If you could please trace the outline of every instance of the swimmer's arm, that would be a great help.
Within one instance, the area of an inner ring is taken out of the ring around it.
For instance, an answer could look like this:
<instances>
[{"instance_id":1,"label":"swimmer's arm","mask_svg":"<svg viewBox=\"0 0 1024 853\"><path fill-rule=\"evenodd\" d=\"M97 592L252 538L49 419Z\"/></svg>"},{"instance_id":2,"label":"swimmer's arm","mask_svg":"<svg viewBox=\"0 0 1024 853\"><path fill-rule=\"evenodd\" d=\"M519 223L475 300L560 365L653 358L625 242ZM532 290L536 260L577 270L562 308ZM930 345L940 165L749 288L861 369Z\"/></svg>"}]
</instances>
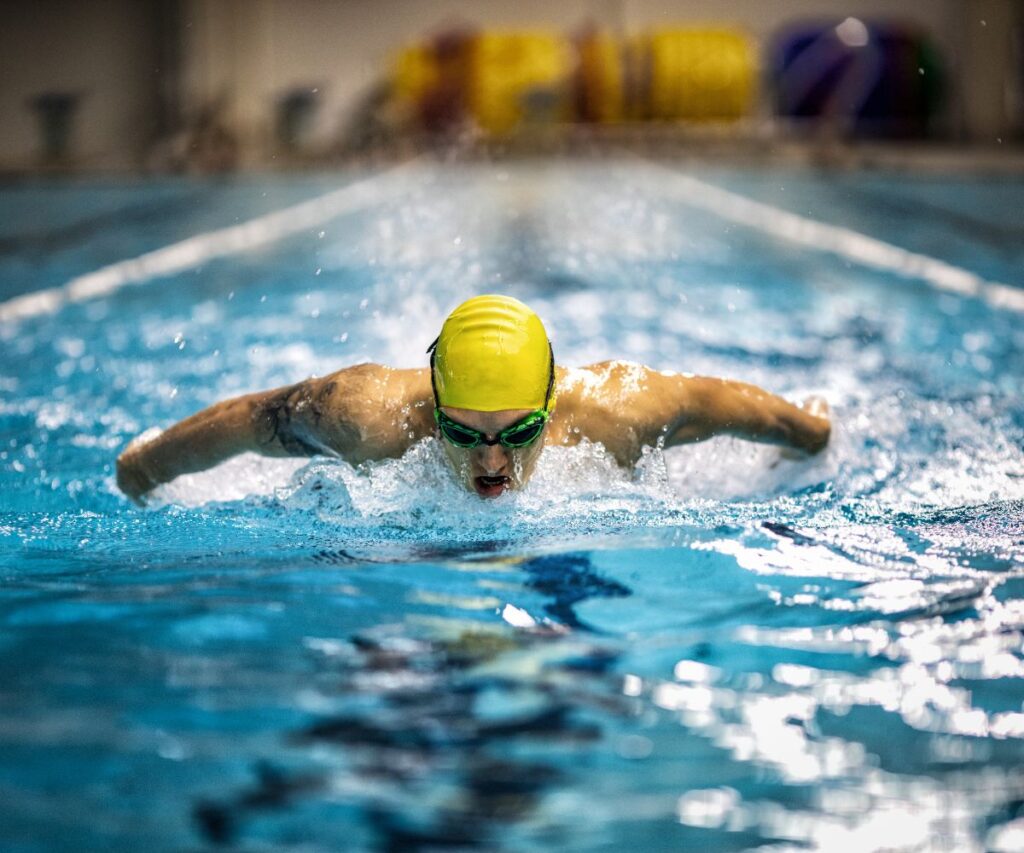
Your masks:
<instances>
[{"instance_id":1,"label":"swimmer's arm","mask_svg":"<svg viewBox=\"0 0 1024 853\"><path fill-rule=\"evenodd\" d=\"M658 400L670 403L659 402L654 406L664 416L659 429L667 447L701 441L717 435L730 435L752 441L778 445L806 454L818 453L827 446L831 428L827 405L822 398L811 398L799 407L754 385L735 381L713 378L656 374L652 371L651 384ZM659 427L656 416L649 428Z\"/></svg>"},{"instance_id":2,"label":"swimmer's arm","mask_svg":"<svg viewBox=\"0 0 1024 853\"><path fill-rule=\"evenodd\" d=\"M175 424L149 441L143 436L131 443L117 460L117 482L122 491L136 503L140 503L143 496L158 486L184 474L205 470L247 450L273 456L291 456L269 422L267 410L289 388L242 396L217 403Z\"/></svg>"},{"instance_id":3,"label":"swimmer's arm","mask_svg":"<svg viewBox=\"0 0 1024 853\"><path fill-rule=\"evenodd\" d=\"M423 418L413 405L405 407L413 416L404 420L393 415L406 399L388 399L389 392L404 394L418 390L417 382L399 381L393 389L389 377L416 371L392 371L377 365L359 365L325 377L220 402L176 424L152 440L132 442L117 460L117 481L121 490L137 503L150 490L181 475L205 470L245 451L273 457L307 457L319 454L338 456L352 462L401 454L423 431Z\"/></svg>"}]
</instances>

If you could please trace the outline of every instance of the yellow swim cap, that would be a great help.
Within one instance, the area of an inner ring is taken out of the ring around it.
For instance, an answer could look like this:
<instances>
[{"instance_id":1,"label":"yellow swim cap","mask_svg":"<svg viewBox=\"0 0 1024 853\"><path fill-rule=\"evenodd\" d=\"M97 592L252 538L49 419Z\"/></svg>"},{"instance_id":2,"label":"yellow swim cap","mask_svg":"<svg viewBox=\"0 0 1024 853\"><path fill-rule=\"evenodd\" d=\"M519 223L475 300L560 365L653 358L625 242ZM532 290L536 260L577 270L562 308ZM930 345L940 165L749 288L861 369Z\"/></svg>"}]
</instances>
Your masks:
<instances>
[{"instance_id":1,"label":"yellow swim cap","mask_svg":"<svg viewBox=\"0 0 1024 853\"><path fill-rule=\"evenodd\" d=\"M486 412L516 409L542 409L547 404L553 370L553 358L545 329L539 317L523 303L511 297L496 295L485 295L472 298L459 305L447 318L433 347L433 381L439 405Z\"/></svg>"}]
</instances>

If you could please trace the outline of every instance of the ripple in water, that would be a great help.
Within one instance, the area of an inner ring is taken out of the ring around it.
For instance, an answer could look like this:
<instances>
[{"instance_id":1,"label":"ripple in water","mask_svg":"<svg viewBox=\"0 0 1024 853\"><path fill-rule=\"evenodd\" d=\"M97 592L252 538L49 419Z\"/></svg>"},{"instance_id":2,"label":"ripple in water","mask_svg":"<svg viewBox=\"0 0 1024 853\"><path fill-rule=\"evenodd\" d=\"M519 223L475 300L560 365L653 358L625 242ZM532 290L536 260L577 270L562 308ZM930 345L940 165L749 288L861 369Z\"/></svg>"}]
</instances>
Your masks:
<instances>
[{"instance_id":1,"label":"ripple in water","mask_svg":"<svg viewBox=\"0 0 1024 853\"><path fill-rule=\"evenodd\" d=\"M727 228L664 197L642 167L559 167L425 169L402 195L272 249L0 331L0 543L0 709L5 833L17 846L186 849L200 843L320 849L535 849L1016 850L1023 832L1024 424L1019 413L1022 337L1013 316ZM744 378L796 399L822 393L832 403L836 429L828 452L800 463L780 459L776 449L724 439L647 455L635 472L620 471L598 445L548 449L526 490L484 503L453 481L435 439L420 443L401 459L355 467L333 460L276 460L245 456L163 487L150 510L135 511L115 492L111 462L128 438L222 398L364 360L416 366L447 309L478 290L504 290L529 301L548 321L560 361L572 365L618 356L665 368Z\"/></svg>"}]
</instances>

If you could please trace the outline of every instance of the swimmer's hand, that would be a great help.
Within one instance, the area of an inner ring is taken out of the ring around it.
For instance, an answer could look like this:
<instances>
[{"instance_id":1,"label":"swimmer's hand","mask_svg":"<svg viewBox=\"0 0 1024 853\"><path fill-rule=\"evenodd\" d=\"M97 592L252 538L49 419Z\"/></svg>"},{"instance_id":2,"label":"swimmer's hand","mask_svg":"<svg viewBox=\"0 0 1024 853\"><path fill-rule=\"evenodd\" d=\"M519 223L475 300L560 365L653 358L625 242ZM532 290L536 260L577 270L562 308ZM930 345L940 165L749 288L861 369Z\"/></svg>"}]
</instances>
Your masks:
<instances>
[{"instance_id":1,"label":"swimmer's hand","mask_svg":"<svg viewBox=\"0 0 1024 853\"><path fill-rule=\"evenodd\" d=\"M154 489L159 483L146 470L144 466L145 455L142 451L147 444L162 433L159 429L149 430L132 440L116 461L116 480L118 486L124 494L138 506L146 506L145 495Z\"/></svg>"},{"instance_id":2,"label":"swimmer's hand","mask_svg":"<svg viewBox=\"0 0 1024 853\"><path fill-rule=\"evenodd\" d=\"M818 428L808 442L800 447L786 447L780 448L778 459L772 466L783 460L792 461L800 461L820 452L827 446L831 434L830 408L826 400L822 397L815 395L809 397L800 405L800 409L814 418L817 423Z\"/></svg>"},{"instance_id":3,"label":"swimmer's hand","mask_svg":"<svg viewBox=\"0 0 1024 853\"><path fill-rule=\"evenodd\" d=\"M125 452L118 458L117 463L116 481L119 488L133 503L140 507L145 506L146 502L144 496L154 488L157 484L153 482L137 464L137 458Z\"/></svg>"}]
</instances>

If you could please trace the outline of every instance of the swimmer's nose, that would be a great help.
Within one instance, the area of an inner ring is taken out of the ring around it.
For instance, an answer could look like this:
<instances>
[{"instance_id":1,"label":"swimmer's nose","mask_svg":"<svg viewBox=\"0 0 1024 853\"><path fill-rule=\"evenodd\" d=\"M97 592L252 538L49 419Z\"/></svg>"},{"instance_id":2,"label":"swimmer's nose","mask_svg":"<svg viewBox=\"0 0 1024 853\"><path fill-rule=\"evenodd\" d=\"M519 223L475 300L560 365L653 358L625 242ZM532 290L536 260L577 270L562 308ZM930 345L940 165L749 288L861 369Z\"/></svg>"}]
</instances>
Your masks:
<instances>
[{"instance_id":1,"label":"swimmer's nose","mask_svg":"<svg viewBox=\"0 0 1024 853\"><path fill-rule=\"evenodd\" d=\"M501 445L496 445L490 446L484 445L480 445L481 452L478 458L479 465L484 471L488 475L494 476L504 474L508 461L508 457L504 449Z\"/></svg>"}]
</instances>

